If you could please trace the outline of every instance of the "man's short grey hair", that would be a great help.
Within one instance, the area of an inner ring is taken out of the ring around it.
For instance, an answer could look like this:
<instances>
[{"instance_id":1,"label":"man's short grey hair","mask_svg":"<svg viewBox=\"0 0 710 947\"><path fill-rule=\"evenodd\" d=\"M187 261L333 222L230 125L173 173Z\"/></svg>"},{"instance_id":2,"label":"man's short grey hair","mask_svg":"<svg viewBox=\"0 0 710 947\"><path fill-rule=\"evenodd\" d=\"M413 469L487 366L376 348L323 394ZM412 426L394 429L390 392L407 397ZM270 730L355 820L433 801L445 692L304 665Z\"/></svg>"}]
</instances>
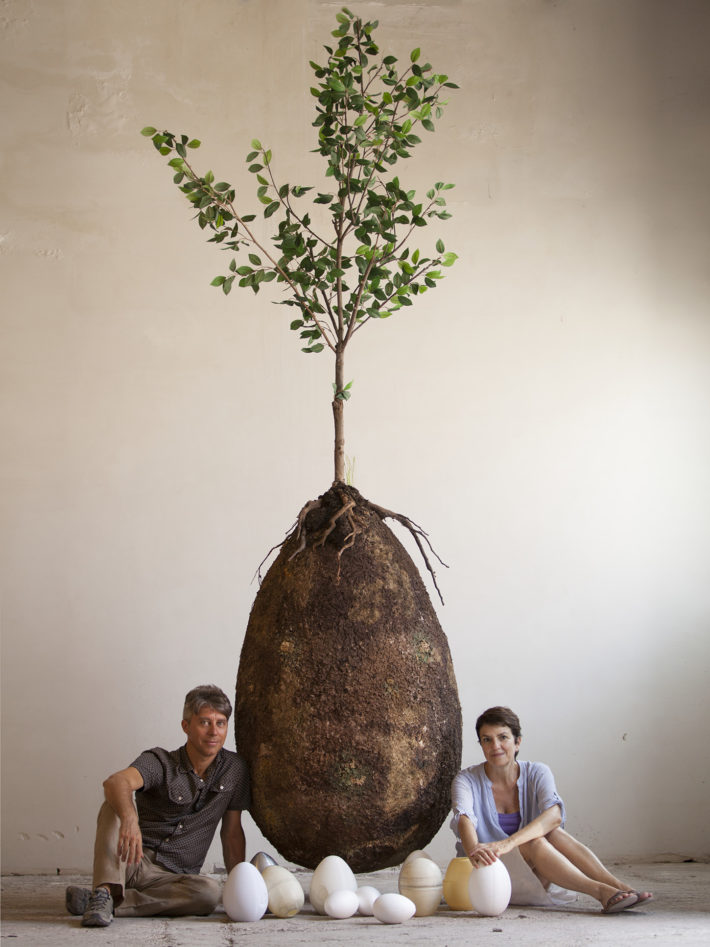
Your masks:
<instances>
[{"instance_id":1,"label":"man's short grey hair","mask_svg":"<svg viewBox=\"0 0 710 947\"><path fill-rule=\"evenodd\" d=\"M207 706L222 714L229 720L232 712L232 706L226 694L218 687L214 685L201 685L194 688L186 695L183 712L183 720L189 721L193 715L198 714L203 708Z\"/></svg>"}]
</instances>

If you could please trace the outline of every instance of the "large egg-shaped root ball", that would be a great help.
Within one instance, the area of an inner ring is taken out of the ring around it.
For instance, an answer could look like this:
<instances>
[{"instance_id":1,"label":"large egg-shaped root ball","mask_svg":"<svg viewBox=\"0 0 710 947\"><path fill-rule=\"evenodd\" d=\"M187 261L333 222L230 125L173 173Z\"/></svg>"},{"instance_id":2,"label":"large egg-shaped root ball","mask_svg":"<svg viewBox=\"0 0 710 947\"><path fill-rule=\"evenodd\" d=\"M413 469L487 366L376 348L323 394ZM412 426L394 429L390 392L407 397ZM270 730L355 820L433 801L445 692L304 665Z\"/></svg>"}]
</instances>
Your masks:
<instances>
[{"instance_id":1,"label":"large egg-shaped root ball","mask_svg":"<svg viewBox=\"0 0 710 947\"><path fill-rule=\"evenodd\" d=\"M267 574L254 601L241 654L237 684L235 724L238 749L250 765L253 800L251 814L260 830L285 859L312 869L328 854L338 854L358 873L400 864L412 849L422 848L435 836L450 808L450 782L461 766L461 717L456 683L448 644L415 563L380 515L384 512L363 499L356 489L338 483L308 508L299 528L288 537Z\"/></svg>"}]
</instances>

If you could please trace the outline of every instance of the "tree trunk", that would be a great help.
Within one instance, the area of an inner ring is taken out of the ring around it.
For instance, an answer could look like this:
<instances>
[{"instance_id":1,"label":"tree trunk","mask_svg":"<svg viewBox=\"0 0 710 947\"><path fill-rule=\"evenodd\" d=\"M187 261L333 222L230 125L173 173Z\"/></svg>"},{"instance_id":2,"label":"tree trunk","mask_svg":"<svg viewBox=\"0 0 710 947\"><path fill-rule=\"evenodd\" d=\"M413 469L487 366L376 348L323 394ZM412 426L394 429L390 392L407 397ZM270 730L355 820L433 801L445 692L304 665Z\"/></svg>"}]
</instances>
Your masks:
<instances>
[{"instance_id":1,"label":"tree trunk","mask_svg":"<svg viewBox=\"0 0 710 947\"><path fill-rule=\"evenodd\" d=\"M345 401L343 397L344 385L344 348L343 343L339 342L336 347L335 390L332 406L334 422L334 483L343 483L345 479L345 457L344 446L345 442L344 431L344 411Z\"/></svg>"}]
</instances>

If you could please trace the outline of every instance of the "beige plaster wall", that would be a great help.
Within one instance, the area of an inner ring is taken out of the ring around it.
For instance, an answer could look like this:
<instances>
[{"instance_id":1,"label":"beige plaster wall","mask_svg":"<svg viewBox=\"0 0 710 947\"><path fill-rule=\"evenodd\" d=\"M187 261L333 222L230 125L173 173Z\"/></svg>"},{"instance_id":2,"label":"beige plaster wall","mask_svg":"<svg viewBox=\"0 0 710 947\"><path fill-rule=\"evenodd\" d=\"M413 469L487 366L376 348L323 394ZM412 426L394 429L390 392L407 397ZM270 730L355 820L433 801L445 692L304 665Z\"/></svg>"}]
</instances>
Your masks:
<instances>
[{"instance_id":1,"label":"beige plaster wall","mask_svg":"<svg viewBox=\"0 0 710 947\"><path fill-rule=\"evenodd\" d=\"M445 119L401 177L416 187L451 179L453 219L422 239L443 238L461 257L441 288L398 317L369 327L353 344L347 376L356 382L347 420L347 451L356 461L356 484L365 495L424 524L449 567L438 575L447 603L440 613L455 659L465 720L465 763L479 761L472 722L490 703L510 703L523 717L526 756L551 763L570 812L569 826L603 855L704 855L710 847L704 812L710 769L707 735L710 608L709 298L710 6L700 0L389 0L357 4L358 13L380 19L379 41L402 56L415 46L460 83ZM202 138L201 160L254 200L243 158L254 135L272 146L278 173L292 182L316 183L309 62L327 41L339 4L307 0L4 0L0 5L0 276L2 288L2 530L3 870L87 868L102 778L149 745L178 745L181 698L194 683L213 680L231 693L260 559L283 536L302 504L331 482L330 364L299 353L287 310L273 306L269 293L224 295L208 286L223 260L202 238L161 160L138 130L150 123ZM445 828L430 848L444 862L453 850ZM247 817L249 853L266 846Z\"/></svg>"}]
</instances>

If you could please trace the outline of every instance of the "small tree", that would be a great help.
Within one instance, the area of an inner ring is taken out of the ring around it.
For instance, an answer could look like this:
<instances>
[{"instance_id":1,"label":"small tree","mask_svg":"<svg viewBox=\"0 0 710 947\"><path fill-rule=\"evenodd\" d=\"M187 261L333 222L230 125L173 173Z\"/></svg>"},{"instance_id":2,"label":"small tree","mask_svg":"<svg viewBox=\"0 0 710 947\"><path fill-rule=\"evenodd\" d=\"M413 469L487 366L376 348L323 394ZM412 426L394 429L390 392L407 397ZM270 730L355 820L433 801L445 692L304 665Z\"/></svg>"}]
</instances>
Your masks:
<instances>
[{"instance_id":1,"label":"small tree","mask_svg":"<svg viewBox=\"0 0 710 947\"><path fill-rule=\"evenodd\" d=\"M327 854L341 854L357 872L399 864L411 850L428 844L450 808L449 787L461 761L461 713L449 646L416 566L383 520L394 517L411 532L437 585L425 548L427 534L406 517L378 506L345 483L344 408L352 387L345 381L344 356L350 340L368 321L388 317L434 286L457 257L439 240L430 257L407 244L432 218L448 219L444 194L452 185L437 181L421 201L401 184L394 167L419 143L418 127L431 132L444 107L443 89L456 87L413 52L401 74L395 56L381 56L372 38L377 22L365 23L343 8L325 64L311 63L315 76L317 150L326 160L326 186L310 197L317 211L302 210L309 187L276 182L271 151L255 139L247 158L265 218L277 217L277 232L265 242L252 229L255 216L237 209L236 189L210 172L199 176L186 156L200 141L150 127L143 130L173 169L175 182L195 208L199 227L210 232L209 240L237 254L212 284L229 293L235 281L257 293L265 282L283 283L283 303L297 309L290 328L299 334L304 353L332 352L335 358L332 407L335 427L334 484L322 496L305 504L257 592L242 645L235 703L235 736L252 774L252 816L263 833L287 859L312 868Z\"/></svg>"},{"instance_id":2,"label":"small tree","mask_svg":"<svg viewBox=\"0 0 710 947\"><path fill-rule=\"evenodd\" d=\"M209 240L233 252L246 251L248 263L232 258L227 275L217 276L212 282L228 295L235 281L257 293L264 282L284 283L288 295L280 303L299 310L289 327L298 334L308 355L330 349L335 359L332 406L334 422L334 483L345 480L344 404L350 396L352 382L345 383L345 351L354 334L371 320L385 318L412 304L412 298L436 287L443 268L451 266L458 257L439 239L432 257L408 246L413 234L434 218L449 219L444 193L454 185L438 181L420 201L413 190L405 189L393 169L421 140L415 132L420 128L433 132L447 102L441 98L444 89L458 87L443 74L435 73L428 62L420 66L420 49L414 49L403 72L393 55L382 56L372 37L378 21L364 23L346 8L337 14L336 48L326 46L326 65L310 62L318 84L310 90L317 100L315 126L318 130L317 150L326 160L325 177L333 180L311 200L329 213L329 225L319 229L301 199L314 188L277 182L273 169L272 152L255 139L246 160L257 181L257 195L265 218L278 216L278 228L269 247L250 228L256 216L238 211L235 188L227 181L216 181L212 171L199 175L188 159L188 149L198 148L201 141L148 126L142 130L162 155L173 155L168 163L174 170L174 181L196 209L199 228L213 232Z\"/></svg>"}]
</instances>

